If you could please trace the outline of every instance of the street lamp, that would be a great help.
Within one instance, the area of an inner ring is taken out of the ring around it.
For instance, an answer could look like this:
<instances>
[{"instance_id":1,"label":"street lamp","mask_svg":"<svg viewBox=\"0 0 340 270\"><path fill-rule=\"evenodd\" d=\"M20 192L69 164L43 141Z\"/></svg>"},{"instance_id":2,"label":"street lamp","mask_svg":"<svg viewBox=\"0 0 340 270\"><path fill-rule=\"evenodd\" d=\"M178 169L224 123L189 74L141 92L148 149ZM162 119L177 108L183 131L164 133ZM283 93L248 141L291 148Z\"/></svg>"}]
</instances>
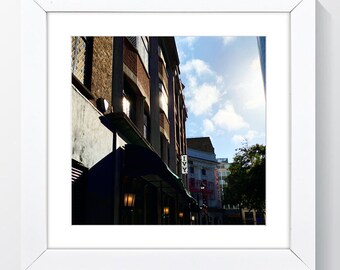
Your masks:
<instances>
[{"instance_id":1,"label":"street lamp","mask_svg":"<svg viewBox=\"0 0 340 270\"><path fill-rule=\"evenodd\" d=\"M200 205L199 192L197 194L198 207L199 205L198 214L198 223L199 225L201 221L200 214L200 210L202 209ZM203 203L203 192L205 189L207 185L202 181L200 185L200 191L202 194L202 205Z\"/></svg>"},{"instance_id":2,"label":"street lamp","mask_svg":"<svg viewBox=\"0 0 340 270\"><path fill-rule=\"evenodd\" d=\"M192 224L195 224L195 216L193 215L191 216Z\"/></svg>"},{"instance_id":3,"label":"street lamp","mask_svg":"<svg viewBox=\"0 0 340 270\"><path fill-rule=\"evenodd\" d=\"M135 201L135 194L133 193L124 193L124 206L126 207L130 207L130 208L134 207Z\"/></svg>"}]
</instances>

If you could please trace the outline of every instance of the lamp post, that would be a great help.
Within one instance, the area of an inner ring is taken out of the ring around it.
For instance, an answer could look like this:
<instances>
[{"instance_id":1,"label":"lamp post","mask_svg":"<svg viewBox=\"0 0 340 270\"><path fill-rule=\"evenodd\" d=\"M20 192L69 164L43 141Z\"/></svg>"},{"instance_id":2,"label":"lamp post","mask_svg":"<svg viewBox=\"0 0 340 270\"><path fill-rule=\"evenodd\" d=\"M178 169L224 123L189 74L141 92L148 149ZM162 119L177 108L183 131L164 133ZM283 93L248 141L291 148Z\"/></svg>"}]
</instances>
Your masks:
<instances>
[{"instance_id":1,"label":"lamp post","mask_svg":"<svg viewBox=\"0 0 340 270\"><path fill-rule=\"evenodd\" d=\"M198 211L198 224L201 224L201 220L200 213L201 209L200 202L199 194L201 191L202 195L202 205L203 203L203 193L206 187L206 184L202 181L200 185L200 192L197 193L197 199L199 208Z\"/></svg>"}]
</instances>

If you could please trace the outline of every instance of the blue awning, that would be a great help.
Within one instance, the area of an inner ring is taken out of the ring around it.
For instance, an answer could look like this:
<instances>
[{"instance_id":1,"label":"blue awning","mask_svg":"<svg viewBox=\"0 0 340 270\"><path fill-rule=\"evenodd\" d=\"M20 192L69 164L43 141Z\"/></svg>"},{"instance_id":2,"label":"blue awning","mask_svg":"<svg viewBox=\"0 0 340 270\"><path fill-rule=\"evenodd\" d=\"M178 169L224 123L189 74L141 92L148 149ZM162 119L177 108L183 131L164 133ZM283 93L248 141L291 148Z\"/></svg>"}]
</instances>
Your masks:
<instances>
[{"instance_id":1,"label":"blue awning","mask_svg":"<svg viewBox=\"0 0 340 270\"><path fill-rule=\"evenodd\" d=\"M124 175L132 177L142 177L148 181L153 182L161 182L164 187L171 187L173 191L179 195L181 195L187 200L191 202L196 203L196 201L189 193L185 188L181 179L174 173L171 170L155 152L147 148L138 145L132 144L126 144L124 154Z\"/></svg>"}]
</instances>

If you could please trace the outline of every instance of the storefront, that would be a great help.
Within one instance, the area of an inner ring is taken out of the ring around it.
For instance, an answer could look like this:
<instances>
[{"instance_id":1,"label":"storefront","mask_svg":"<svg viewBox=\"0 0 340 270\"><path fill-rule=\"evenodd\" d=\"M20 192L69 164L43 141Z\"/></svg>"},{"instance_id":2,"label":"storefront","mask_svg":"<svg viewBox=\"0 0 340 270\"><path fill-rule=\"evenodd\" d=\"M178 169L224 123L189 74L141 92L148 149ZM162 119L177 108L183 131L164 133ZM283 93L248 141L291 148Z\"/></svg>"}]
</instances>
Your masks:
<instances>
[{"instance_id":1,"label":"storefront","mask_svg":"<svg viewBox=\"0 0 340 270\"><path fill-rule=\"evenodd\" d=\"M123 162L122 167L121 210L122 214L121 219L123 224L190 224L191 219L190 212L194 207L196 202L185 189L181 179L171 171L155 152L147 148L133 144L126 144L122 152ZM128 197L129 195L131 204L128 204Z\"/></svg>"}]
</instances>

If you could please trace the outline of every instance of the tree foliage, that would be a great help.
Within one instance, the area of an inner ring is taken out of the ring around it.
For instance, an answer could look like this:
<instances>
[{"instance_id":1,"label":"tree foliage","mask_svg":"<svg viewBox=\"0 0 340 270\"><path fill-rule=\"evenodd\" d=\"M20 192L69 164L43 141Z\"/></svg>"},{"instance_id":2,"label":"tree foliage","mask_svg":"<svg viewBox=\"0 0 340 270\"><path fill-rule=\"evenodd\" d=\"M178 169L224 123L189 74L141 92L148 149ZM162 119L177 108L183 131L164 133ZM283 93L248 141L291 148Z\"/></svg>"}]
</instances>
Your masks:
<instances>
[{"instance_id":1,"label":"tree foliage","mask_svg":"<svg viewBox=\"0 0 340 270\"><path fill-rule=\"evenodd\" d=\"M241 148L237 149L237 153L235 154L233 162L229 169L231 173L226 179L227 185L224 191L224 203L227 204L239 205L243 208L258 210L265 212L265 171L266 149L264 145L257 144L249 147L246 142Z\"/></svg>"}]
</instances>

